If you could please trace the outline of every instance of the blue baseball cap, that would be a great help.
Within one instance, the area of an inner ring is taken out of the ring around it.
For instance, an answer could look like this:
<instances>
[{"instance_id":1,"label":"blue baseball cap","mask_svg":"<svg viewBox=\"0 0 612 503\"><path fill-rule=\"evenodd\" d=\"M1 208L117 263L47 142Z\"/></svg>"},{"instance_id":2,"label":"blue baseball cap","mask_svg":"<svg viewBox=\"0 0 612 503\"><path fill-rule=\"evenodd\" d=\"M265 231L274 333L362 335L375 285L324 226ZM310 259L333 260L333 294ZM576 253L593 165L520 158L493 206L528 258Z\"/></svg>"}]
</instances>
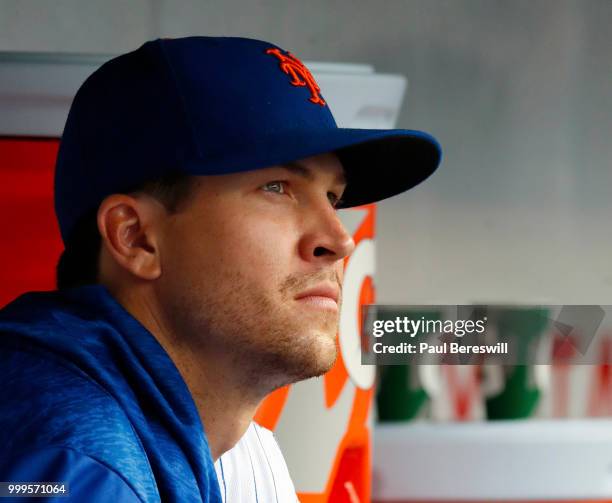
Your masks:
<instances>
[{"instance_id":1,"label":"blue baseball cap","mask_svg":"<svg viewBox=\"0 0 612 503\"><path fill-rule=\"evenodd\" d=\"M433 137L424 132L400 129L383 130L339 128L314 78L297 57L273 44L259 40L231 37L187 37L149 41L136 50L107 61L83 83L73 100L59 148L55 176L55 208L63 241L67 243L76 225L83 216L95 210L107 195L131 191L147 181L178 172L191 175L219 175L264 168L327 152L336 152L344 168L347 184L341 207L350 207L378 201L409 189L427 178L438 167L442 149Z\"/></svg>"}]
</instances>

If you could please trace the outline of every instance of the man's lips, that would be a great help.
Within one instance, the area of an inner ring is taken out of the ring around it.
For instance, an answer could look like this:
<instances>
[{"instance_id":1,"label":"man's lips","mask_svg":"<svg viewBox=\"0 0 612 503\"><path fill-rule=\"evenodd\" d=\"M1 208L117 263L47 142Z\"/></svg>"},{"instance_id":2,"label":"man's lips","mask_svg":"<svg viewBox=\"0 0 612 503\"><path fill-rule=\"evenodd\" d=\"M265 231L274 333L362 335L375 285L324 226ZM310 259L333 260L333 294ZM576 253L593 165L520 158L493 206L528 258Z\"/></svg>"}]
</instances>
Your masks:
<instances>
[{"instance_id":1,"label":"man's lips","mask_svg":"<svg viewBox=\"0 0 612 503\"><path fill-rule=\"evenodd\" d=\"M294 299L300 302L307 303L315 307L338 310L339 288L327 283L326 285L321 285L304 291L298 294Z\"/></svg>"}]
</instances>

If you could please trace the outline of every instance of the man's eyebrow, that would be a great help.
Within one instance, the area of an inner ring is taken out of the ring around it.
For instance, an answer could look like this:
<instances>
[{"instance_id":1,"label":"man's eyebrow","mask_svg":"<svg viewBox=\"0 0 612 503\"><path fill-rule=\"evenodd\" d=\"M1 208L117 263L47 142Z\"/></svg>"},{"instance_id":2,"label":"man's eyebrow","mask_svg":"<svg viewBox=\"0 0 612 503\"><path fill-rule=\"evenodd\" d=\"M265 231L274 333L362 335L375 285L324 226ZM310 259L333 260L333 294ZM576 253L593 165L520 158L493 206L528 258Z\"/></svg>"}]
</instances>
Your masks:
<instances>
[{"instance_id":1,"label":"man's eyebrow","mask_svg":"<svg viewBox=\"0 0 612 503\"><path fill-rule=\"evenodd\" d=\"M284 168L310 181L314 179L313 171L297 161L291 161L281 164L280 167ZM344 171L337 174L335 181L340 184L346 185L347 183Z\"/></svg>"}]
</instances>

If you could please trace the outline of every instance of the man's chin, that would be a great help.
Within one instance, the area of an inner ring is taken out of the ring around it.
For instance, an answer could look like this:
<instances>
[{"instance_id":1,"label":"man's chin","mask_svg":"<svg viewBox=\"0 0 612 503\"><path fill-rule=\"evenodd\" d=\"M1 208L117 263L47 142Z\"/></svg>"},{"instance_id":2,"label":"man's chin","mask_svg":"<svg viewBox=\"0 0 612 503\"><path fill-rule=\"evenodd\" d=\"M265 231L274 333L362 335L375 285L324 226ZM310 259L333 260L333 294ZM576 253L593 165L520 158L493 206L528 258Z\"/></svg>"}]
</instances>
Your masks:
<instances>
[{"instance_id":1,"label":"man's chin","mask_svg":"<svg viewBox=\"0 0 612 503\"><path fill-rule=\"evenodd\" d=\"M302 380L323 375L331 369L335 363L338 355L338 348L336 342L336 337L322 332L317 338L317 342L313 345L314 346L312 353L305 358L308 362L303 367L304 372L298 380Z\"/></svg>"},{"instance_id":2,"label":"man's chin","mask_svg":"<svg viewBox=\"0 0 612 503\"><path fill-rule=\"evenodd\" d=\"M330 330L321 329L299 334L293 332L294 336L290 339L286 339L282 345L253 348L248 354L249 360L252 365L249 379L252 384L258 383L269 392L280 387L323 375L333 367L338 355L337 336Z\"/></svg>"}]
</instances>

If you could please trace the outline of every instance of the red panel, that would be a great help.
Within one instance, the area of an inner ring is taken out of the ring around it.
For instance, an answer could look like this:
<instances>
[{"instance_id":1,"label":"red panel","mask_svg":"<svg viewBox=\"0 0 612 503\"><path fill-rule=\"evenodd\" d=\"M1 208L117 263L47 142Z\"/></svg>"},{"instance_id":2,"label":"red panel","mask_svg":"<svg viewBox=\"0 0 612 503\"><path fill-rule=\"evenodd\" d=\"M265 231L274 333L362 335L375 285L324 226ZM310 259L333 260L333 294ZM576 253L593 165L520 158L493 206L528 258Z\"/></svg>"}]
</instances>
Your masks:
<instances>
[{"instance_id":1,"label":"red panel","mask_svg":"<svg viewBox=\"0 0 612 503\"><path fill-rule=\"evenodd\" d=\"M50 290L55 288L55 267L63 247L55 217L53 203L53 179L54 167L59 141L55 139L36 139L0 138L0 307L4 305L22 293L32 290Z\"/></svg>"}]
</instances>

